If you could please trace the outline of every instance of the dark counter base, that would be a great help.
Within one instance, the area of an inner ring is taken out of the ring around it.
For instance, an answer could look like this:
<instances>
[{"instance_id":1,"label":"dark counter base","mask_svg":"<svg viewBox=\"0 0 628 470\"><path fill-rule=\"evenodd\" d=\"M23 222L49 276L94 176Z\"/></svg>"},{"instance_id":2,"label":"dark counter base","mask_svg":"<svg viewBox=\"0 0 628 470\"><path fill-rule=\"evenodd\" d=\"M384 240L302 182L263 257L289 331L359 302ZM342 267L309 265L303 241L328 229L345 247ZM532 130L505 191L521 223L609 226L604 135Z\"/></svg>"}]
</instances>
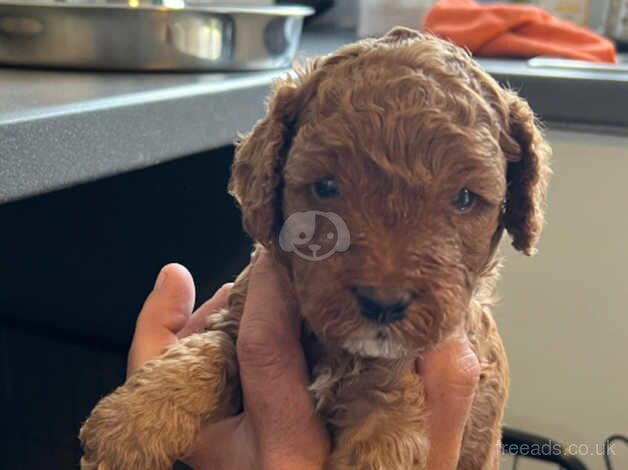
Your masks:
<instances>
[{"instance_id":1,"label":"dark counter base","mask_svg":"<svg viewBox=\"0 0 628 470\"><path fill-rule=\"evenodd\" d=\"M186 158L170 163L0 207L2 226L0 233L0 365L2 373L0 395L4 437L1 461L11 470L62 469L77 468L79 455L77 433L80 425L98 399L124 381L127 350L138 312L161 266L172 261L181 262L190 269L196 280L199 301L205 299L222 283L232 280L248 261L251 244L241 229L240 215L232 198L225 192L233 148L228 148Z\"/></svg>"}]
</instances>

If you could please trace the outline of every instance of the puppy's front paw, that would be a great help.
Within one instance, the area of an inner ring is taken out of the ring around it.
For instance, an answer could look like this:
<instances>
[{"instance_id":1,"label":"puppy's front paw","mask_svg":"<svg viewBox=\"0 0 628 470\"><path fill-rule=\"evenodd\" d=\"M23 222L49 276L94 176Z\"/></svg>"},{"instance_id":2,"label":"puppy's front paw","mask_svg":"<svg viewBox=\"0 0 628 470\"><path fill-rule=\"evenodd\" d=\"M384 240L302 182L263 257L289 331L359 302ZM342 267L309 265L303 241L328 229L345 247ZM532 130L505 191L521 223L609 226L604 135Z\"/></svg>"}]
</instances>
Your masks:
<instances>
[{"instance_id":1,"label":"puppy's front paw","mask_svg":"<svg viewBox=\"0 0 628 470\"><path fill-rule=\"evenodd\" d=\"M100 401L80 431L80 439L82 443L84 454L81 460L81 470L112 470L131 469L146 470L150 469L163 470L171 468L173 458L177 453L177 445L164 439L160 432L163 424L168 428L173 425L163 422L162 412L179 413L174 407L165 403L157 403L153 400L149 400L139 406L133 394L136 390L130 390L126 385L119 388L112 394ZM178 427L184 436L195 435L194 424L189 417L172 416L179 421Z\"/></svg>"},{"instance_id":2,"label":"puppy's front paw","mask_svg":"<svg viewBox=\"0 0 628 470\"><path fill-rule=\"evenodd\" d=\"M233 341L227 334L217 331L211 331L188 337L167 350L163 355L149 362L129 378L125 384L99 402L79 433L84 452L81 462L81 470L165 470L170 469L175 461L189 455L202 422L209 422L224 418L237 412L240 406L237 364Z\"/></svg>"}]
</instances>

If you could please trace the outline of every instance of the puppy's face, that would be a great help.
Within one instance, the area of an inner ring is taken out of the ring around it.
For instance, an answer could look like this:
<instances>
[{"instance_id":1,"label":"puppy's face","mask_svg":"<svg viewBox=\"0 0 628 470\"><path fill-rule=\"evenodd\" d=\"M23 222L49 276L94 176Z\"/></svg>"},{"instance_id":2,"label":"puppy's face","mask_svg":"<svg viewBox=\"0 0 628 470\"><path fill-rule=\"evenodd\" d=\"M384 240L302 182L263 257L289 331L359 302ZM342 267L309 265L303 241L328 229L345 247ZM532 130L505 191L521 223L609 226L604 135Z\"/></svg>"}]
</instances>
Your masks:
<instances>
[{"instance_id":1,"label":"puppy's face","mask_svg":"<svg viewBox=\"0 0 628 470\"><path fill-rule=\"evenodd\" d=\"M308 234L307 245L291 253L292 272L303 315L317 334L357 354L393 357L412 352L453 329L461 320L479 278L491 257L505 197L507 161L499 145L499 128L492 120L489 104L463 87L451 85L444 92L426 77L400 66L382 64L378 57L339 68L319 84L319 98L311 101L293 141L283 170L282 212L285 219L294 214L317 212L314 234ZM338 214L348 233L342 233L324 214ZM350 237L348 250L334 252L339 238ZM317 261L308 255L333 253ZM478 116L460 116L468 111Z\"/></svg>"},{"instance_id":2,"label":"puppy's face","mask_svg":"<svg viewBox=\"0 0 628 470\"><path fill-rule=\"evenodd\" d=\"M232 189L243 206L245 226L254 238L285 251L303 316L321 339L358 355L393 358L415 353L460 325L474 292L488 271L503 227L511 232L516 247L530 253L540 230L542 200L548 172L544 161L546 149L527 105L499 87L473 64L464 53L434 38L399 30L381 40L359 43L319 63L298 81L279 88L268 114L278 113L279 102L285 101L280 116L262 121L240 146L234 167ZM268 192L255 200L249 196L257 188ZM274 154L272 160L260 158L266 151ZM271 204L273 209L264 211L262 204Z\"/></svg>"}]
</instances>

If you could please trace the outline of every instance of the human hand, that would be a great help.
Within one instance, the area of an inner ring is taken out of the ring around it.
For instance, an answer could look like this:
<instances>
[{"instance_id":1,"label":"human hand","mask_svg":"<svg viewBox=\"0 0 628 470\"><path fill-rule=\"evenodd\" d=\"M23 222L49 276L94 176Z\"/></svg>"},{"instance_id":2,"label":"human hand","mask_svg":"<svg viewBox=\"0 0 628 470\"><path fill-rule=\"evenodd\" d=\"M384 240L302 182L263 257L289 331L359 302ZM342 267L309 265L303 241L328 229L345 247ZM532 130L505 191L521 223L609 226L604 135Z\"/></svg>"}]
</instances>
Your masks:
<instances>
[{"instance_id":1,"label":"human hand","mask_svg":"<svg viewBox=\"0 0 628 470\"><path fill-rule=\"evenodd\" d=\"M175 343L179 339L203 331L208 316L226 307L228 296L233 283L224 284L212 297L192 313L195 299L195 288L193 278L187 269L182 265L173 263L163 267L159 274L152 292L148 296L137 319L136 326L127 361L127 378L149 360L159 355L169 346Z\"/></svg>"},{"instance_id":2,"label":"human hand","mask_svg":"<svg viewBox=\"0 0 628 470\"><path fill-rule=\"evenodd\" d=\"M322 422L314 414L313 401L307 389L309 382L304 356L299 340L300 324L298 313L285 290L287 284L280 271L267 253L262 252L251 271L248 294L238 340L238 355L246 410L238 416L204 427L188 463L198 470L213 468L245 469L262 468L323 469L329 448L329 441ZM479 363L467 340L453 337L425 355L417 368L425 384L429 417L429 437L431 443L428 470L447 470L456 468L465 424L468 418L479 375ZM231 285L225 285L193 314L194 288L192 277L183 266L173 264L164 267L140 314L129 356L129 374L180 338L202 330L208 315L224 307ZM492 457L498 469L497 450Z\"/></svg>"},{"instance_id":3,"label":"human hand","mask_svg":"<svg viewBox=\"0 0 628 470\"><path fill-rule=\"evenodd\" d=\"M187 463L197 470L212 469L248 470L253 469L293 469L297 470L322 469L329 451L329 439L323 424L315 414L313 400L308 390L309 380L306 363L300 341L300 317L286 289L287 282L268 253L262 252L255 261L250 274L247 298L239 331L237 348L244 399L244 413L202 428L196 445ZM202 330L207 316L225 306L231 285L225 285L193 314L194 288L192 277L183 266L172 264L162 268L155 288L148 298L139 316L129 356L128 374L132 373L179 338Z\"/></svg>"}]
</instances>

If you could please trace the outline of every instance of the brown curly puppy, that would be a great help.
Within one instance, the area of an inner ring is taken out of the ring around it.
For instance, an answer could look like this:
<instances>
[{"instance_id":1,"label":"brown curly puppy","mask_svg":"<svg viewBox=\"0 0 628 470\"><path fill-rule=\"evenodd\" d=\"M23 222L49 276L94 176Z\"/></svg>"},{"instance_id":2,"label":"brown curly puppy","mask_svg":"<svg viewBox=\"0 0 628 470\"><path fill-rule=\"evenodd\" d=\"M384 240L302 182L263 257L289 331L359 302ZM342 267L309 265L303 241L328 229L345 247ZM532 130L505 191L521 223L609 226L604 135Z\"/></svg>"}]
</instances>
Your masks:
<instances>
[{"instance_id":1,"label":"brown curly puppy","mask_svg":"<svg viewBox=\"0 0 628 470\"><path fill-rule=\"evenodd\" d=\"M245 229L255 240L267 247L287 270L309 335L316 339L316 353L312 355L312 392L334 440L328 469L408 470L425 468L427 453L425 400L420 377L414 371L414 360L427 348L460 329L467 333L481 364L481 376L465 435L459 469L484 469L489 451L497 443L508 384L508 367L503 347L490 311L499 265L495 252L504 228L512 235L514 248L531 255L542 227L544 198L550 171L547 165L549 151L528 105L511 91L504 90L461 49L434 37L398 27L379 40L363 40L312 62L295 77L278 82L265 116L238 146L229 188L241 205ZM214 421L237 412L241 407L235 341L246 292L246 269L234 285L229 310L211 316L206 332L184 339L131 377L122 387L99 403L80 432L84 450L82 469L165 469L188 454L202 421ZM281 231L296 214L307 218L289 228L308 240L304 247Z\"/></svg>"}]
</instances>

